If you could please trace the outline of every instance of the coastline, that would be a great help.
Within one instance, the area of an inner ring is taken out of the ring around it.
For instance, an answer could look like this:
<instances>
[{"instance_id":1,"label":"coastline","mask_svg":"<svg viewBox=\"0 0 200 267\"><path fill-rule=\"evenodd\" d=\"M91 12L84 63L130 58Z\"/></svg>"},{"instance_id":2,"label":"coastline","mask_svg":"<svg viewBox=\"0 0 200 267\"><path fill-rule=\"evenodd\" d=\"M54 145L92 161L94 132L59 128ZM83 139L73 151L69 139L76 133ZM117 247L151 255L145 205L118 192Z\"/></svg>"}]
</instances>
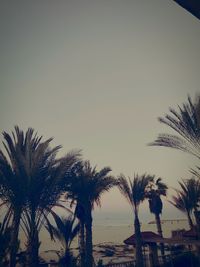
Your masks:
<instances>
[{"instance_id":1,"label":"coastline","mask_svg":"<svg viewBox=\"0 0 200 267\"><path fill-rule=\"evenodd\" d=\"M117 262L130 261L134 259L134 250L132 246L124 245L123 241L134 233L133 225L114 225L116 226L108 225L93 225L93 246L94 258L97 263L98 259L102 259L104 264L111 262ZM57 241L55 242L51 241L46 231L43 231L40 237L43 242L40 249L40 253L41 257L48 261L53 260L58 262L58 251L62 250L61 244ZM171 237L171 231L179 229L184 229L188 230L189 228L186 220L182 219L177 219L173 220L165 220L163 224L162 223L164 237ZM156 224L147 224L141 224L141 231L150 231L157 232ZM78 255L78 238L76 238L71 247L75 255ZM105 256L106 252L105 251L106 249L115 251L112 256Z\"/></svg>"}]
</instances>

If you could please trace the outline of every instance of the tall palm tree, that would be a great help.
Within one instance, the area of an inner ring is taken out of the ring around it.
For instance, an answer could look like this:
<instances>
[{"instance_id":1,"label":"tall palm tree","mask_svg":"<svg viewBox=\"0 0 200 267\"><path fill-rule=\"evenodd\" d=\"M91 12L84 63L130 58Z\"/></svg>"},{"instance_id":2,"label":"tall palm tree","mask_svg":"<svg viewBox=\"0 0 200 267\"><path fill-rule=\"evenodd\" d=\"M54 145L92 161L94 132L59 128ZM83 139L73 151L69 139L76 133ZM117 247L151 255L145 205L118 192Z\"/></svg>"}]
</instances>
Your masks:
<instances>
[{"instance_id":1,"label":"tall palm tree","mask_svg":"<svg viewBox=\"0 0 200 267\"><path fill-rule=\"evenodd\" d=\"M164 182L163 184L161 177L155 180L155 177L153 181L149 184L146 196L147 197L149 202L149 206L150 212L154 214L157 227L158 234L162 237L163 237L162 230L161 222L160 220L160 216L162 213L163 205L162 201L161 196L166 196L168 187L167 186ZM161 253L164 260L164 246L162 242L161 245Z\"/></svg>"},{"instance_id":2,"label":"tall palm tree","mask_svg":"<svg viewBox=\"0 0 200 267\"><path fill-rule=\"evenodd\" d=\"M164 118L159 118L160 122L168 126L175 131L179 135L165 134L160 134L154 142L149 144L155 146L163 146L172 148L180 150L191 154L199 159L200 159L200 95L198 95L193 103L189 95L188 98L188 102L182 105L182 107L179 106L179 110L175 111L174 109L170 108L170 114L165 116ZM199 226L199 236L200 234L200 217L199 212L195 209L195 216ZM200 177L199 171L200 169L198 166L197 171L191 169L191 171L195 176Z\"/></svg>"},{"instance_id":3,"label":"tall palm tree","mask_svg":"<svg viewBox=\"0 0 200 267\"><path fill-rule=\"evenodd\" d=\"M51 211L52 207L57 203L63 191L65 190L66 178L70 169L79 156L79 152L69 152L66 156L56 160L56 155L60 148L60 145L50 149L50 144L52 138L42 142L42 136L37 135L31 127L25 133L16 126L12 136L4 131L3 136L5 141L3 142L7 155L0 151L0 176L1 198L4 204L8 205L8 214L12 212L12 228L13 228L11 240L12 246L10 258L10 266L15 267L17 240L20 224L24 231L28 240L27 247L29 257L28 258L28 266L38 266L38 257L39 241L38 234L44 222L48 221L48 215Z\"/></svg>"},{"instance_id":4,"label":"tall palm tree","mask_svg":"<svg viewBox=\"0 0 200 267\"><path fill-rule=\"evenodd\" d=\"M11 249L10 256L10 266L13 267L15 266L15 262L17 250L17 242L21 217L22 212L26 204L26 188L27 181L25 171L25 165L22 158L22 154L26 153L25 149L30 132L27 132L25 139L23 134L18 127L15 127L15 134L13 131L12 136L5 132L3 132L4 141L3 144L6 151L7 155L0 149L0 180L1 194L2 206L5 205L7 206L7 213L4 219L12 219ZM32 144L34 145L40 140L34 139Z\"/></svg>"},{"instance_id":5,"label":"tall palm tree","mask_svg":"<svg viewBox=\"0 0 200 267\"><path fill-rule=\"evenodd\" d=\"M65 266L69 267L71 263L71 258L70 247L71 243L77 235L79 231L80 227L80 225L79 224L75 222L75 216L73 216L71 215L65 218L61 218L56 214L54 213L53 217L54 217L56 223L56 227L52 225L50 225L51 229L50 231L52 234L52 240L54 237L60 241L64 250L64 254L62 257L62 265ZM47 228L48 230L49 226L47 226Z\"/></svg>"},{"instance_id":6,"label":"tall palm tree","mask_svg":"<svg viewBox=\"0 0 200 267\"><path fill-rule=\"evenodd\" d=\"M192 229L193 227L193 223L191 218L191 214L193 213L195 218L198 229L198 233L200 230L200 226L198 216L198 210L200 202L200 180L193 177L189 179L182 180L179 184L181 188L180 190L176 190L177 194L176 196L173 196L173 201L170 202L175 206L175 207L184 212L186 212L188 219L189 224Z\"/></svg>"},{"instance_id":7,"label":"tall palm tree","mask_svg":"<svg viewBox=\"0 0 200 267\"><path fill-rule=\"evenodd\" d=\"M128 180L124 175L120 175L118 179L118 187L120 191L124 196L127 200L133 209L134 217L134 230L135 234L136 250L136 266L138 267L142 267L144 266L142 250L142 243L140 227L139 216L138 214L139 210L139 205L145 200L147 187L148 187L149 183L153 181L153 176L152 176L144 174L140 176L138 175L134 175L133 181L129 178Z\"/></svg>"},{"instance_id":8,"label":"tall palm tree","mask_svg":"<svg viewBox=\"0 0 200 267\"><path fill-rule=\"evenodd\" d=\"M67 181L68 173L72 165L76 162L77 158L77 153L73 152L68 153L66 156L56 160L56 155L57 149L51 149L46 145L46 149L41 151L37 151L40 155L36 162L38 161L36 169L34 170L29 188L28 200L29 200L25 214L23 222L25 226L25 231L28 237L28 241L27 245L29 258L28 266L37 266L38 262L39 237L38 236L41 229L45 222L49 223L48 222L48 214L52 212L52 208L56 206L63 207L59 202L60 196L64 193Z\"/></svg>"},{"instance_id":9,"label":"tall palm tree","mask_svg":"<svg viewBox=\"0 0 200 267\"><path fill-rule=\"evenodd\" d=\"M175 207L179 210L187 215L188 223L191 230L192 228L193 230L194 226L192 218L192 207L190 202L188 198L188 195L183 192L176 190L176 195L172 196L172 200L170 201L169 202Z\"/></svg>"},{"instance_id":10,"label":"tall palm tree","mask_svg":"<svg viewBox=\"0 0 200 267\"><path fill-rule=\"evenodd\" d=\"M83 219L82 226L85 225L85 232L86 260L83 266L92 267L93 265L93 255L92 250L93 252L92 239L92 211L94 207L94 204L100 205L100 202L102 194L110 190L116 183L115 179L111 176L109 174L111 170L108 166L97 172L96 167L92 167L89 161L82 161L84 162L79 162L74 170L72 175L73 177L72 182L68 190L68 195L71 199L76 200L79 212L81 209L81 215L79 218ZM84 262L82 259L82 265Z\"/></svg>"},{"instance_id":11,"label":"tall palm tree","mask_svg":"<svg viewBox=\"0 0 200 267\"><path fill-rule=\"evenodd\" d=\"M188 102L186 103L176 111L170 107L170 114L163 117L158 118L160 122L168 126L179 134L178 135L166 134L160 134L154 142L149 144L155 146L163 146L178 149L182 151L187 152L195 156L200 160L200 96L197 97L195 102L193 103L190 97L188 95Z\"/></svg>"},{"instance_id":12,"label":"tall palm tree","mask_svg":"<svg viewBox=\"0 0 200 267\"><path fill-rule=\"evenodd\" d=\"M184 180L181 182L179 182L179 186L180 184L182 194L184 194L188 199L191 206L192 207L198 229L200 232L200 224L198 216L198 209L200 202L200 180L193 177L192 178Z\"/></svg>"}]
</instances>

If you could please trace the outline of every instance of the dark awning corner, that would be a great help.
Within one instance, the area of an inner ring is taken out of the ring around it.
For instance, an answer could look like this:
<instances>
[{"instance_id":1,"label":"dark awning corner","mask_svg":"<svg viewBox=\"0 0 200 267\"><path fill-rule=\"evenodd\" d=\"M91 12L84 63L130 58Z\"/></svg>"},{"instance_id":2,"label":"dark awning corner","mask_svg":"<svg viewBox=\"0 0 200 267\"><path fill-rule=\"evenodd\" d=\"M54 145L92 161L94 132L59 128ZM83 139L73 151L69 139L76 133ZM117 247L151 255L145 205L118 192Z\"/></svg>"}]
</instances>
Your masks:
<instances>
[{"instance_id":1,"label":"dark awning corner","mask_svg":"<svg viewBox=\"0 0 200 267\"><path fill-rule=\"evenodd\" d=\"M198 0L174 0L174 1L185 9L189 12L194 16L198 18L199 20L200 18L200 1Z\"/></svg>"}]
</instances>

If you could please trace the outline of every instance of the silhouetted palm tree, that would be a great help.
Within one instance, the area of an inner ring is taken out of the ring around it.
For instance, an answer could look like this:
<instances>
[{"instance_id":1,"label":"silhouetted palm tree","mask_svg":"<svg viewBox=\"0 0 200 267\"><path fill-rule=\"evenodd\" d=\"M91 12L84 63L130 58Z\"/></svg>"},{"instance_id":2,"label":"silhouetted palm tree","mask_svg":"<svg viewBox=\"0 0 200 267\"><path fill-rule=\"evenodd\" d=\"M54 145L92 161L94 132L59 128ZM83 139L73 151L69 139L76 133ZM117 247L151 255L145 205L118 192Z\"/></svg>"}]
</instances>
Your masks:
<instances>
[{"instance_id":1,"label":"silhouetted palm tree","mask_svg":"<svg viewBox=\"0 0 200 267\"><path fill-rule=\"evenodd\" d=\"M114 178L108 175L111 170L108 166L97 172L96 167L92 168L89 161L85 161L83 162L79 162L73 172L73 177L71 185L68 191L68 197L69 197L77 202L78 211L82 215L78 217L84 220L83 221L82 226L85 225L85 233L86 241L85 239L86 251L86 260L84 266L91 267L93 266L93 258L92 249L93 251L92 242L92 210L94 207L94 203L100 206L100 202L102 194L110 190L116 182ZM81 260L81 261L83 265L83 260Z\"/></svg>"},{"instance_id":2,"label":"silhouetted palm tree","mask_svg":"<svg viewBox=\"0 0 200 267\"><path fill-rule=\"evenodd\" d=\"M192 211L194 215L198 229L198 233L200 230L200 226L198 216L198 210L200 202L200 180L193 177L192 178L183 180L179 184L181 188L180 190L176 190L177 194L178 195L173 197L173 201L171 201L172 204L180 210L187 213L188 220L191 228L193 227L193 223L191 217Z\"/></svg>"},{"instance_id":3,"label":"silhouetted palm tree","mask_svg":"<svg viewBox=\"0 0 200 267\"><path fill-rule=\"evenodd\" d=\"M71 243L78 233L80 228L80 226L79 224L75 222L75 216L71 216L71 215L66 218L61 218L54 213L53 217L54 217L56 223L56 227L52 225L50 225L51 229L50 231L52 234L52 238L54 238L54 237L60 241L62 245L64 250L64 254L62 257L62 266L66 266L69 267L71 263L71 259L72 257L70 251L70 247ZM49 227L50 226L47 226L47 230Z\"/></svg>"},{"instance_id":4,"label":"silhouetted palm tree","mask_svg":"<svg viewBox=\"0 0 200 267\"><path fill-rule=\"evenodd\" d=\"M181 187L181 192L183 192L183 194L187 195L189 202L193 209L194 214L196 221L197 227L198 225L198 230L200 230L200 226L198 216L198 210L200 199L200 180L193 177L193 178L188 179L184 180L181 182L179 182L179 184Z\"/></svg>"},{"instance_id":5,"label":"silhouetted palm tree","mask_svg":"<svg viewBox=\"0 0 200 267\"><path fill-rule=\"evenodd\" d=\"M20 224L28 240L27 246L29 266L38 266L38 257L39 241L38 234L42 226L47 221L48 223L48 215L51 211L52 207L57 204L61 194L65 190L66 176L72 166L76 161L79 154L78 152L69 152L66 156L56 160L56 155L61 146L58 146L51 149L49 145L52 140L52 138L42 142L42 136L38 136L31 127L25 133L16 126L15 131L10 135L4 131L3 135L5 142L3 143L7 153L7 156L0 150L0 174L1 198L4 204L9 205L8 214L12 214L13 219L12 228L13 228L11 241L12 245L10 260L10 266L14 267L15 265L17 238Z\"/></svg>"},{"instance_id":6,"label":"silhouetted palm tree","mask_svg":"<svg viewBox=\"0 0 200 267\"><path fill-rule=\"evenodd\" d=\"M63 207L59 202L61 194L65 191L65 185L67 182L67 175L72 165L76 162L78 154L73 152L68 153L66 156L59 159L56 159L57 148L51 149L49 147L49 142L46 144L42 143L42 150L38 146L40 156L36 159L37 165L36 169L34 170L29 188L29 193L28 197L29 201L27 209L25 211L25 216L26 218L23 222L25 226L25 231L28 237L28 243L27 245L29 258L29 266L37 266L38 253L39 245L39 240L38 235L41 229L45 222L49 223L48 222L48 214L52 212L52 208L55 206Z\"/></svg>"},{"instance_id":7,"label":"silhouetted palm tree","mask_svg":"<svg viewBox=\"0 0 200 267\"><path fill-rule=\"evenodd\" d=\"M163 237L161 223L160 219L160 215L162 214L163 205L162 201L161 196L166 196L168 187L167 186L165 183L163 183L161 178L158 178L155 182L155 177L153 181L149 184L146 196L148 198L149 202L149 206L150 212L154 214L157 227L158 234L162 237ZM161 253L164 258L164 246L161 242Z\"/></svg>"},{"instance_id":8,"label":"silhouetted palm tree","mask_svg":"<svg viewBox=\"0 0 200 267\"><path fill-rule=\"evenodd\" d=\"M142 267L144 266L142 250L142 242L141 237L140 224L138 215L139 209L139 205L145 200L147 187L148 187L149 183L153 181L153 176L147 175L143 174L145 175L138 176L140 175L134 175L133 181L129 178L128 180L124 175L120 175L118 179L118 187L120 191L124 196L127 200L133 209L134 217L134 229L135 233L136 251L136 266L138 267Z\"/></svg>"},{"instance_id":9,"label":"silhouetted palm tree","mask_svg":"<svg viewBox=\"0 0 200 267\"><path fill-rule=\"evenodd\" d=\"M0 177L1 197L2 203L8 207L7 213L4 219L10 220L12 216L12 228L11 241L10 264L11 267L15 267L15 263L17 250L17 243L19 228L21 217L22 212L26 204L27 196L27 184L26 167L28 167L24 161L24 157L23 155L27 153L26 147L28 140L30 136L30 131L27 132L25 138L23 132L19 130L19 128L15 126L15 132L12 133L12 136L5 132L3 132L4 141L3 144L7 154L6 156L1 149L0 153ZM32 141L32 145L35 146L40 139L34 138Z\"/></svg>"},{"instance_id":10,"label":"silhouetted palm tree","mask_svg":"<svg viewBox=\"0 0 200 267\"><path fill-rule=\"evenodd\" d=\"M191 99L188 95L188 102L181 107L179 105L179 109L180 110L176 111L170 107L170 114L165 116L164 118L160 117L159 120L160 122L165 124L178 133L178 135L166 134L160 134L156 140L149 145L159 146L163 146L178 149L182 151L187 152L195 156L200 160L200 96L197 97L195 103L192 103Z\"/></svg>"},{"instance_id":11,"label":"silhouetted palm tree","mask_svg":"<svg viewBox=\"0 0 200 267\"><path fill-rule=\"evenodd\" d=\"M179 210L187 215L188 223L190 227L190 229L193 229L194 226L193 221L191 216L192 212L193 209L189 200L188 195L183 192L181 192L178 190L176 190L176 195L172 196L172 201L169 201L171 204Z\"/></svg>"}]
</instances>

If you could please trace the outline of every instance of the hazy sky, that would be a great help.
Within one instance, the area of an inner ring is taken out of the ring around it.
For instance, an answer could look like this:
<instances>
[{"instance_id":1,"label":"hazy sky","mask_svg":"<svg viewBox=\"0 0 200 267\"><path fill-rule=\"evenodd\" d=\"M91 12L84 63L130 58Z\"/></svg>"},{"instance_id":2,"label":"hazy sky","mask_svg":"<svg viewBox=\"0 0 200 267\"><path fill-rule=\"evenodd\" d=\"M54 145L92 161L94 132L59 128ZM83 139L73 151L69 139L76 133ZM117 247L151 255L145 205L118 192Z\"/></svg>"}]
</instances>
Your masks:
<instances>
[{"instance_id":1,"label":"hazy sky","mask_svg":"<svg viewBox=\"0 0 200 267\"><path fill-rule=\"evenodd\" d=\"M193 157L171 149L155 147L148 147L147 143L153 141L159 132L169 132L169 129L158 122L157 117L166 114L170 106L174 107L186 101L188 92L193 98L199 90L200 78L200 22L190 14L170 0L103 0L57 1L53 0L13 1L2 0L0 10L0 30L1 34L0 51L0 114L1 118L0 131L6 130L11 131L16 124L25 130L30 126L34 128L46 138L53 136L54 140L53 144L63 144L62 154L74 148L82 148L84 158L90 160L100 168L108 165L111 166L115 175L122 173L130 177L137 172L141 174L145 172L163 177L170 187L177 187L177 179L190 177L189 168L194 166L195 162ZM103 197L102 211L129 211L128 205L116 189ZM171 211L171 207L164 210L163 216L168 217ZM142 217L147 216L142 209Z\"/></svg>"}]
</instances>

